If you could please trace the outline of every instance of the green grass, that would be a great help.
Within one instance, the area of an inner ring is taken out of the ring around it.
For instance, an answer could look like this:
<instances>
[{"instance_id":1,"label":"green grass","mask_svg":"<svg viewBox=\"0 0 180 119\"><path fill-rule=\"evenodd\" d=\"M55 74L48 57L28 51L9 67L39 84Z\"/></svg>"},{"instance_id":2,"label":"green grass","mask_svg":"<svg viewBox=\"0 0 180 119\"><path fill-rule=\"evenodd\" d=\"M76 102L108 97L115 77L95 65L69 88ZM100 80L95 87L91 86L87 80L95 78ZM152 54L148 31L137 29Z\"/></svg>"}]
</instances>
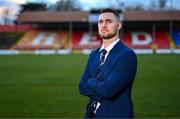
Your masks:
<instances>
[{"instance_id":1,"label":"green grass","mask_svg":"<svg viewBox=\"0 0 180 119\"><path fill-rule=\"evenodd\" d=\"M146 55L148 56L140 55L142 56L138 56L138 70L136 79L134 84L133 91L133 96L135 109L135 113L137 117L180 117L180 100L179 102L180 96L180 75L179 77L180 71L180 55Z\"/></svg>"},{"instance_id":2,"label":"green grass","mask_svg":"<svg viewBox=\"0 0 180 119\"><path fill-rule=\"evenodd\" d=\"M68 118L83 117L85 108L87 102L87 98L79 94L78 89L78 85L80 77L84 69L88 56L84 55L55 55L47 56L25 55L21 55L17 56L0 56L0 117L35 117L39 118L44 117L63 117ZM179 77L180 69L180 55L138 55L138 70L136 78L134 83L133 90L133 95L132 95L134 104L135 114L136 117L180 117L180 75Z\"/></svg>"}]
</instances>

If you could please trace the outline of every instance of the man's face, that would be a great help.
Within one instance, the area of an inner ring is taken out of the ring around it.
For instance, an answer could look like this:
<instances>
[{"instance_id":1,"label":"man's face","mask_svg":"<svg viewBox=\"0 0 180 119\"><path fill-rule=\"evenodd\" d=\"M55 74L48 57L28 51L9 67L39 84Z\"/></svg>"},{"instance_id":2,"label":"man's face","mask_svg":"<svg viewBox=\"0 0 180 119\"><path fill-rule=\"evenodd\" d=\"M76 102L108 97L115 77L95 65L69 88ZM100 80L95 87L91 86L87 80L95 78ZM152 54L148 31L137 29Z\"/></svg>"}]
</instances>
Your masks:
<instances>
[{"instance_id":1,"label":"man's face","mask_svg":"<svg viewBox=\"0 0 180 119\"><path fill-rule=\"evenodd\" d=\"M100 37L106 40L110 39L111 38L112 38L117 35L120 28L121 28L121 24L120 23L117 19L113 13L109 12L105 12L105 13L100 14L98 22L98 30Z\"/></svg>"}]
</instances>

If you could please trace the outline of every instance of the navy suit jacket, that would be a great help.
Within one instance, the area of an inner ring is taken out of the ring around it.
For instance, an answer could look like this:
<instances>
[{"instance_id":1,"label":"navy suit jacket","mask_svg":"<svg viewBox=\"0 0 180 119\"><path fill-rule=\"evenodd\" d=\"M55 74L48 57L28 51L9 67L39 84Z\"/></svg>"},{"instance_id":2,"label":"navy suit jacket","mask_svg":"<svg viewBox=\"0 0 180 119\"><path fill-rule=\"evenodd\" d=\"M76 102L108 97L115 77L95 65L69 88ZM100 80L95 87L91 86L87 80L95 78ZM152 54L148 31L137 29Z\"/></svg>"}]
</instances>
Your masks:
<instances>
[{"instance_id":1,"label":"navy suit jacket","mask_svg":"<svg viewBox=\"0 0 180 119\"><path fill-rule=\"evenodd\" d=\"M101 49L99 48L97 49L92 51L90 55L84 72L81 78L79 85L79 90L81 94L89 97L89 101L97 100L101 102L101 104L97 110L96 113L96 118L132 118L133 116L133 107L131 97L131 92L133 81L134 80L137 68L137 61L136 54L130 49L126 46L120 41L110 50L110 51L104 64L101 71L102 76L102 80L96 80L96 70L98 65L100 54L99 50ZM85 118L89 118L87 116L89 112L88 111L88 107L85 116Z\"/></svg>"}]
</instances>

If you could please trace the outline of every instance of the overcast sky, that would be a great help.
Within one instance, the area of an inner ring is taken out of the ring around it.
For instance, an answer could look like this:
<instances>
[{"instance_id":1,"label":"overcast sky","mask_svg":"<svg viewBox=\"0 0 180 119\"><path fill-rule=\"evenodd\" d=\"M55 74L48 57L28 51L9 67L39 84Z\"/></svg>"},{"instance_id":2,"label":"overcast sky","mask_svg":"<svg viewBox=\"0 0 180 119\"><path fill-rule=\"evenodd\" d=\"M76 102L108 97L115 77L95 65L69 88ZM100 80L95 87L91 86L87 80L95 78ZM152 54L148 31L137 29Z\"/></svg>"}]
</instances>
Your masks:
<instances>
[{"instance_id":1,"label":"overcast sky","mask_svg":"<svg viewBox=\"0 0 180 119\"><path fill-rule=\"evenodd\" d=\"M84 11L85 10L88 10L92 8L93 6L93 8L104 7L108 7L109 3L109 1L116 3L117 0L79 0L83 6ZM140 5L145 6L145 7L149 5L153 2L153 3L158 4L158 0L119 0L119 1L123 2L125 6L134 6L138 5L136 6ZM172 1L172 4L174 8L180 9L180 0L171 0L166 0L167 2L166 6L169 7L171 6L171 1ZM26 0L29 1L34 1L45 2L49 2L54 3L59 0ZM20 0L23 1L27 1L25 0ZM19 0L15 0L17 1Z\"/></svg>"},{"instance_id":2,"label":"overcast sky","mask_svg":"<svg viewBox=\"0 0 180 119\"><path fill-rule=\"evenodd\" d=\"M92 7L107 7L109 5L109 1L116 2L117 0L77 0L82 4L84 9L88 10ZM11 4L16 4L14 3L22 4L28 2L37 2L52 3L52 4L58 1L59 0L0 0L0 7L6 5L4 6ZM126 6L141 5L147 6L151 3L153 2L156 3L159 1L157 0L120 0L118 1L124 2L125 7ZM171 1L173 2L173 7L178 8L180 9L180 0L165 0L167 1L167 4L165 5L170 6L171 4L170 5Z\"/></svg>"},{"instance_id":3,"label":"overcast sky","mask_svg":"<svg viewBox=\"0 0 180 119\"><path fill-rule=\"evenodd\" d=\"M3 9L8 7L12 11L11 14L12 19L16 19L16 17L13 17L17 15L19 10L20 10L19 4L23 4L29 2L37 2L42 3L53 4L57 2L59 0L0 0L0 23L1 25L2 17L3 12L2 14ZM92 8L98 8L109 7L109 1L114 2L114 6L112 7L117 7L116 5L116 1L118 0L78 0L79 1L81 5L83 10L90 10ZM148 8L152 3L156 5L158 4L158 0L119 0L119 1L123 3L125 7L139 6L143 6L144 9L148 9ZM167 7L165 8L171 8L171 4L173 7L174 8L180 10L180 0L166 0L167 1L165 6ZM172 5L171 2L172 1Z\"/></svg>"}]
</instances>

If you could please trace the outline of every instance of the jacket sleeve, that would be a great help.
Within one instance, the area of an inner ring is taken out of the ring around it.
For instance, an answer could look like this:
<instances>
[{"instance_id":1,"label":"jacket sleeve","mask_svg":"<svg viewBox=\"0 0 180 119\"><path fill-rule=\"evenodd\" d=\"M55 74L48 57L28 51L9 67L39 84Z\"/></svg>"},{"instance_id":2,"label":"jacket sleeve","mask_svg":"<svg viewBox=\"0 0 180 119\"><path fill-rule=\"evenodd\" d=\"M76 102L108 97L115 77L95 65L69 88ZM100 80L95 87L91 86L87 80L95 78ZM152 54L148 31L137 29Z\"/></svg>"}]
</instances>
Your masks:
<instances>
[{"instance_id":1,"label":"jacket sleeve","mask_svg":"<svg viewBox=\"0 0 180 119\"><path fill-rule=\"evenodd\" d=\"M88 83L89 87L92 89L104 98L109 98L113 96L115 94L121 90L132 80L136 73L137 61L135 53L132 51L126 55L118 59L118 63L117 64L110 75L108 76L107 80L103 81L99 81L94 79L93 80L89 80Z\"/></svg>"},{"instance_id":2,"label":"jacket sleeve","mask_svg":"<svg viewBox=\"0 0 180 119\"><path fill-rule=\"evenodd\" d=\"M92 79L92 77L90 71L91 59L93 50L90 55L85 69L83 74L82 75L82 76L79 83L79 92L83 95L88 96L88 97L93 99L100 100L101 98L93 89L89 87L88 82L88 81Z\"/></svg>"}]
</instances>

